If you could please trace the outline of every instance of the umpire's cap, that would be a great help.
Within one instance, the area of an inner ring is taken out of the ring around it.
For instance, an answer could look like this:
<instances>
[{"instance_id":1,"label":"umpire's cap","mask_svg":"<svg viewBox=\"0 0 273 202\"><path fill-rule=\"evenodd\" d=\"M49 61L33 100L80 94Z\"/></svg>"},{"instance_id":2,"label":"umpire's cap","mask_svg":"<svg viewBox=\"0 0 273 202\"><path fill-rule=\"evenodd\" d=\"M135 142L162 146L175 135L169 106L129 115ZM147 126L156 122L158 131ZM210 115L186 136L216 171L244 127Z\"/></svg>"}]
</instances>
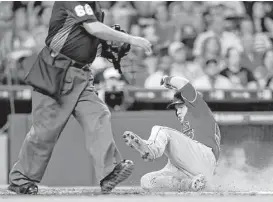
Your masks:
<instances>
[{"instance_id":1,"label":"umpire's cap","mask_svg":"<svg viewBox=\"0 0 273 202\"><path fill-rule=\"evenodd\" d=\"M181 92L176 92L174 95L174 97L172 103L170 103L167 107L168 110L170 108L177 104L184 104L185 102L181 95Z\"/></svg>"}]
</instances>

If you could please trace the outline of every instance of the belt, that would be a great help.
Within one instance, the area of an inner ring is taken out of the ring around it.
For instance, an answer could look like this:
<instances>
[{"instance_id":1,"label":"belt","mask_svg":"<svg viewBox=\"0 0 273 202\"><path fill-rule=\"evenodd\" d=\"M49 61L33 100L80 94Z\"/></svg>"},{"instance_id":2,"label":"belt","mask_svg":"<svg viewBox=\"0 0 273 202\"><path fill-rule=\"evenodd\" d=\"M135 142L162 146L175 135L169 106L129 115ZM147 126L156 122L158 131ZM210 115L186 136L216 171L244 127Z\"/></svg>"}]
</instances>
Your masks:
<instances>
[{"instance_id":1,"label":"belt","mask_svg":"<svg viewBox=\"0 0 273 202\"><path fill-rule=\"evenodd\" d=\"M79 69L83 69L84 70L89 69L88 65L89 67L89 64L84 64L77 62L73 60L72 61L71 67L72 66Z\"/></svg>"},{"instance_id":2,"label":"belt","mask_svg":"<svg viewBox=\"0 0 273 202\"><path fill-rule=\"evenodd\" d=\"M61 53L58 53L53 50L50 48L50 53L52 57L55 57L59 54L63 56L69 60L70 60L72 61L71 66L75 67L76 68L85 70L89 70L89 64L86 64L78 62L65 55Z\"/></svg>"},{"instance_id":3,"label":"belt","mask_svg":"<svg viewBox=\"0 0 273 202\"><path fill-rule=\"evenodd\" d=\"M76 67L74 68L85 70L83 71L89 70L89 64L83 64L73 61L72 62L71 66Z\"/></svg>"}]
</instances>

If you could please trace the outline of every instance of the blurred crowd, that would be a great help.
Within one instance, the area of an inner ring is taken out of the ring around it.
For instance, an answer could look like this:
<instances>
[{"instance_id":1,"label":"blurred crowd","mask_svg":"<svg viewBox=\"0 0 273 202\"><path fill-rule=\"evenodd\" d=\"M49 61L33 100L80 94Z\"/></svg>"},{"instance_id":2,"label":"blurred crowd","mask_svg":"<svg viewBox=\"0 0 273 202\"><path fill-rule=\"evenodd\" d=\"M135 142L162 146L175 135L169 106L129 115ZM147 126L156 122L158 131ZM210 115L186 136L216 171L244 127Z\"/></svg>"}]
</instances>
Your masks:
<instances>
[{"instance_id":1,"label":"blurred crowd","mask_svg":"<svg viewBox=\"0 0 273 202\"><path fill-rule=\"evenodd\" d=\"M98 56L91 66L95 77L95 83L98 89L120 90L126 85L125 77L131 86L153 89L161 89L160 80L163 75L184 76L198 89L202 90L217 89L263 89L268 88L273 89L273 51L272 47L273 31L273 4L269 2L223 2L211 1L205 2L177 1L173 2L157 1L114 2L102 1L101 5L106 14L104 23L110 26L117 23L130 34L145 37L153 43L153 55L147 55L138 48L133 47L128 56L122 60L123 77L119 74L107 60ZM0 2L0 82L4 85L10 82L14 84L24 84L22 77L35 61L35 57L43 47L48 28L53 2L47 1L37 2Z\"/></svg>"}]
</instances>

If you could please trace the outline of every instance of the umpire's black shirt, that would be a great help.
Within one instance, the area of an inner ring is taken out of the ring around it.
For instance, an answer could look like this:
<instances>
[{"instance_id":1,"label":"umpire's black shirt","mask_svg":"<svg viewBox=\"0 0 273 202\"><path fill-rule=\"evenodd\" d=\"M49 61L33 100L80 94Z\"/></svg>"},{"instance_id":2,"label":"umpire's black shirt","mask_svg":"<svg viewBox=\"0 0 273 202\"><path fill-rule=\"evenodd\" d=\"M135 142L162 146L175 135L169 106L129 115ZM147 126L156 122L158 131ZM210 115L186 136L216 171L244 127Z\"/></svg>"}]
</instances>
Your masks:
<instances>
[{"instance_id":1,"label":"umpire's black shirt","mask_svg":"<svg viewBox=\"0 0 273 202\"><path fill-rule=\"evenodd\" d=\"M96 56L99 41L96 37L89 34L82 26L83 22L91 22L102 21L102 14L100 6L97 2L77 1L79 2L67 1L59 1L54 3L54 4L50 21L48 35L46 39L46 45L51 48L55 51L59 52L69 57L74 60L85 64L93 62Z\"/></svg>"}]
</instances>

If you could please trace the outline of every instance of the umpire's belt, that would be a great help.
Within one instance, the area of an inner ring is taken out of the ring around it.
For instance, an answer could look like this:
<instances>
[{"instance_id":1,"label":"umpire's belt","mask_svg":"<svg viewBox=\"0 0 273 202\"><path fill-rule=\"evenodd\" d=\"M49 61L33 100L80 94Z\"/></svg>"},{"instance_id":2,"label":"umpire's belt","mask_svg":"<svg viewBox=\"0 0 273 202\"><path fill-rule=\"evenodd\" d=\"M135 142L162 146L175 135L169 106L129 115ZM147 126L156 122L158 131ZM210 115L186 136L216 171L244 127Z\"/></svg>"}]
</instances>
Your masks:
<instances>
[{"instance_id":1,"label":"umpire's belt","mask_svg":"<svg viewBox=\"0 0 273 202\"><path fill-rule=\"evenodd\" d=\"M87 69L89 64L85 64L74 60L65 55L61 53L58 53L53 50L49 48L50 50L50 55L54 58L58 56L59 55L63 55L61 56L68 59L66 60L70 60L71 62L71 66L72 66L79 69Z\"/></svg>"}]
</instances>

